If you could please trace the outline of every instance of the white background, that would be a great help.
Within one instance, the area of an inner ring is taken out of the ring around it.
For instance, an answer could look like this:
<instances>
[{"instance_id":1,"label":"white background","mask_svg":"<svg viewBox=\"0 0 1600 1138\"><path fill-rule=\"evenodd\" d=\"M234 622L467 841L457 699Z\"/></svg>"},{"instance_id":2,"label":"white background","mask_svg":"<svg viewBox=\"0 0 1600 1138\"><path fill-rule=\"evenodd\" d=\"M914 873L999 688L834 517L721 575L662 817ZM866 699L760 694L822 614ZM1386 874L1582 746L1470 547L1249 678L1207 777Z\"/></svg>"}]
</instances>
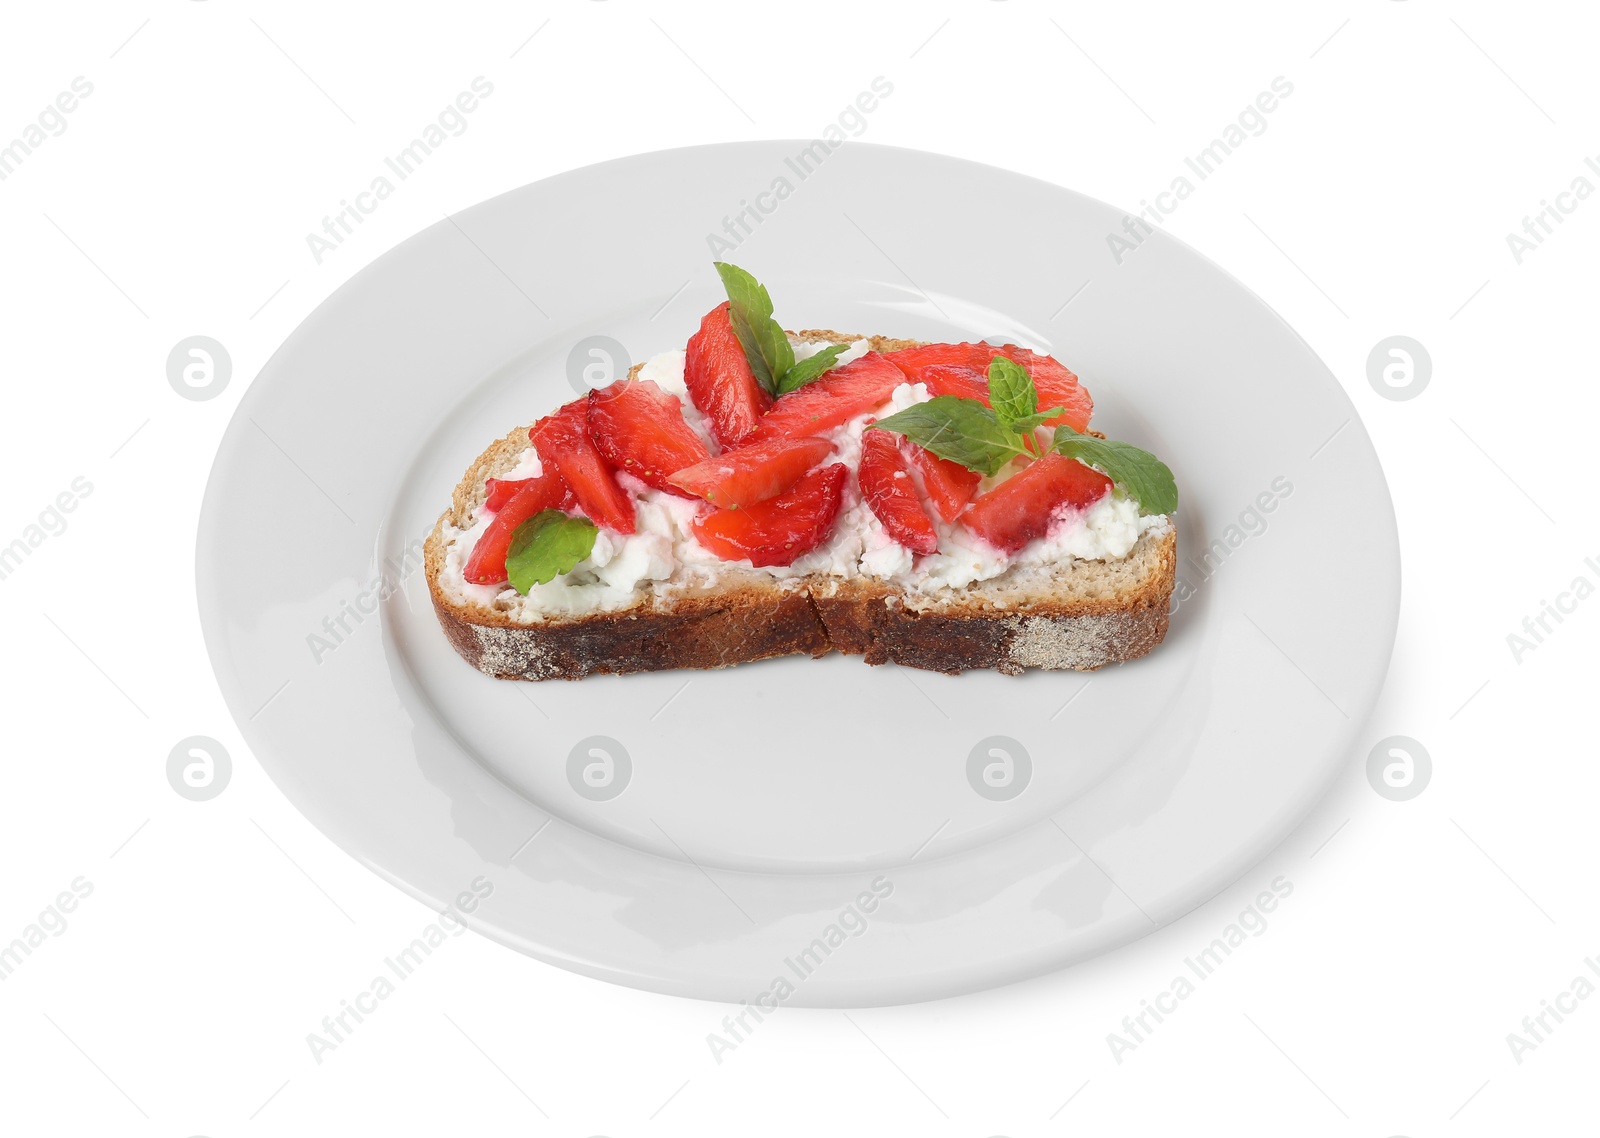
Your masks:
<instances>
[{"instance_id":1,"label":"white background","mask_svg":"<svg viewBox=\"0 0 1600 1138\"><path fill-rule=\"evenodd\" d=\"M785 10L747 4L319 5L152 2L10 6L0 29L0 143L18 134L79 75L94 91L0 186L5 395L0 545L18 536L80 475L94 490L1 586L9 781L0 808L0 942L17 935L77 876L94 891L0 987L0 1110L8 1133L129 1135L379 1133L1192 1133L1419 1135L1573 1132L1592 1117L1600 999L1587 1000L1518 1064L1505 1039L1600 956L1593 709L1600 600L1588 599L1518 662L1506 638L1600 558L1593 494L1597 200L1587 200L1518 265L1505 239L1600 156L1594 13L1583 5L1392 2L1123 5L817 3ZM194 608L192 553L199 499L218 439L243 389L282 339L350 274L443 214L547 175L630 153L720 140L815 137L877 75L895 85L862 138L992 162L1137 209L1280 75L1295 93L1165 224L1248 284L1308 340L1346 387L1381 452L1400 520L1406 591L1390 681L1346 774L1305 827L1230 890L1178 923L1110 956L1031 983L940 1003L850 1013L784 1010L719 1066L705 1044L727 1008L606 986L531 961L471 933L455 940L319 1066L304 1040L430 917L311 828L268 782L240 740L209 672ZM319 266L304 239L480 74L495 90L444 148ZM1247 946L1119 1065L1105 1040L1278 874L1295 890ZM232 353L233 381L215 400L185 401L166 382L167 352L192 334L214 336ZM164 776L173 743L198 733L233 752L233 781L212 802L186 802ZM1416 337L1433 357L1432 383L1411 401L1383 399L1366 380L1367 352L1392 333ZM1366 781L1366 748L1401 733L1432 753L1433 779L1412 801L1387 802Z\"/></svg>"}]
</instances>

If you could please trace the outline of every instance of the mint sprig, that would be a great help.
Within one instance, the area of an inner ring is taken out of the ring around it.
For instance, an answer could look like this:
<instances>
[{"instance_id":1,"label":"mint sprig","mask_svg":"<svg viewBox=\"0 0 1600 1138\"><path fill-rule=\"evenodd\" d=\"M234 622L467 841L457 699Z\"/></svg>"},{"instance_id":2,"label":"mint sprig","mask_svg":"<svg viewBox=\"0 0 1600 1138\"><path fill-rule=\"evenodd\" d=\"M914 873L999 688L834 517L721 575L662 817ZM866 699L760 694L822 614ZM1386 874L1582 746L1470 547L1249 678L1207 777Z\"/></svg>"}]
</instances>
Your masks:
<instances>
[{"instance_id":1,"label":"mint sprig","mask_svg":"<svg viewBox=\"0 0 1600 1138\"><path fill-rule=\"evenodd\" d=\"M1037 392L1030 375L1015 362L998 355L991 360L988 374L990 407L975 399L942 395L883 418L872 426L898 432L938 456L991 477L1017 456L1033 457L1036 453L1030 431L1056 412L1038 412Z\"/></svg>"},{"instance_id":2,"label":"mint sprig","mask_svg":"<svg viewBox=\"0 0 1600 1138\"><path fill-rule=\"evenodd\" d=\"M1081 434L1066 424L1056 427L1052 448L1059 453L1099 469L1138 503L1142 514L1170 514L1177 509L1178 495L1174 478L1169 468L1150 453L1128 443Z\"/></svg>"},{"instance_id":3,"label":"mint sprig","mask_svg":"<svg viewBox=\"0 0 1600 1138\"><path fill-rule=\"evenodd\" d=\"M847 345L833 345L804 360L796 361L792 347L782 327L773 317L773 308L769 293L750 273L730 263L714 262L730 302L730 315L732 327L756 379L768 393L775 396L785 394L819 378L832 367Z\"/></svg>"},{"instance_id":4,"label":"mint sprig","mask_svg":"<svg viewBox=\"0 0 1600 1138\"><path fill-rule=\"evenodd\" d=\"M988 375L991 405L999 422L1012 433L1027 438L1034 429L1060 414L1061 407L1039 411L1037 391L1031 376L1024 368L1004 356L997 355L991 359Z\"/></svg>"},{"instance_id":5,"label":"mint sprig","mask_svg":"<svg viewBox=\"0 0 1600 1138\"><path fill-rule=\"evenodd\" d=\"M991 477L1016 456L1035 457L1033 430L1063 412L1061 407L1039 410L1037 390L1027 370L998 354L990 363L988 378L991 407L980 401L956 396L938 396L879 420L868 429L890 429L936 455ZM1176 511L1178 499L1172 471L1151 454L1130 444L1083 434L1064 424L1055 429L1050 449L1100 470L1139 505L1142 514L1164 514Z\"/></svg>"},{"instance_id":6,"label":"mint sprig","mask_svg":"<svg viewBox=\"0 0 1600 1138\"><path fill-rule=\"evenodd\" d=\"M506 560L506 566L509 582L518 593L526 595L533 585L548 583L558 576L570 572L592 552L598 532L596 525L587 518L570 516L558 509L548 508L521 523L513 533Z\"/></svg>"},{"instance_id":7,"label":"mint sprig","mask_svg":"<svg viewBox=\"0 0 1600 1138\"><path fill-rule=\"evenodd\" d=\"M714 262L731 304L731 324L759 384L771 394L777 394L779 381L794 364L793 350L782 328L773 318L773 306L767 290L746 271L729 263Z\"/></svg>"},{"instance_id":8,"label":"mint sprig","mask_svg":"<svg viewBox=\"0 0 1600 1138\"><path fill-rule=\"evenodd\" d=\"M783 375L778 382L776 394L783 395L819 378L834 366L839 355L850 348L848 344L834 344L821 349L815 354L793 364Z\"/></svg>"},{"instance_id":9,"label":"mint sprig","mask_svg":"<svg viewBox=\"0 0 1600 1138\"><path fill-rule=\"evenodd\" d=\"M1037 416L1038 408L1037 392L1032 379L1025 369L1001 355L997 355L991 360L988 372L990 404L998 421L1009 430L1018 433L1029 428L1020 425L1025 421Z\"/></svg>"},{"instance_id":10,"label":"mint sprig","mask_svg":"<svg viewBox=\"0 0 1600 1138\"><path fill-rule=\"evenodd\" d=\"M986 475L993 475L1016 456L1029 454L1018 435L1000 422L995 412L978 401L955 396L941 395L880 419L867 429L886 429L903 435L911 441L936 455Z\"/></svg>"}]
</instances>

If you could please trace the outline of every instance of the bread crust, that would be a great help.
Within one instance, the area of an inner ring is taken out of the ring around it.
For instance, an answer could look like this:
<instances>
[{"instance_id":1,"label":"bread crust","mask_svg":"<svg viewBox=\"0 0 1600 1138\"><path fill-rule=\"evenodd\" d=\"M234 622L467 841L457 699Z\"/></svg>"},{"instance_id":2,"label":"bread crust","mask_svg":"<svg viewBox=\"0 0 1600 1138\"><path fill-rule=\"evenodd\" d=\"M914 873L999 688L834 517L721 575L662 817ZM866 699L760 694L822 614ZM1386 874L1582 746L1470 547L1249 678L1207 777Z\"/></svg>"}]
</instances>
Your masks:
<instances>
[{"instance_id":1,"label":"bread crust","mask_svg":"<svg viewBox=\"0 0 1600 1138\"><path fill-rule=\"evenodd\" d=\"M782 580L751 570L729 569L715 588L680 588L665 596L646 593L627 610L522 624L504 612L462 603L446 594L440 584L449 528L466 529L486 493L485 481L511 468L529 443L526 425L493 442L469 467L425 543L425 571L433 606L448 641L468 663L491 677L531 681L688 668L708 669L797 654L819 657L833 651L862 656L867 664L891 663L952 674L982 668L1017 675L1029 668L1089 670L1145 655L1166 635L1176 565L1176 532L1173 526L1144 534L1127 559L1140 570L1136 579L1085 588L1088 571L1069 565L1058 589L1012 597L1004 586L1011 573L945 596L912 594L883 581L814 575ZM863 339L828 330L803 330L793 339L848 341ZM870 336L871 349L880 352L918 345L916 341Z\"/></svg>"}]
</instances>

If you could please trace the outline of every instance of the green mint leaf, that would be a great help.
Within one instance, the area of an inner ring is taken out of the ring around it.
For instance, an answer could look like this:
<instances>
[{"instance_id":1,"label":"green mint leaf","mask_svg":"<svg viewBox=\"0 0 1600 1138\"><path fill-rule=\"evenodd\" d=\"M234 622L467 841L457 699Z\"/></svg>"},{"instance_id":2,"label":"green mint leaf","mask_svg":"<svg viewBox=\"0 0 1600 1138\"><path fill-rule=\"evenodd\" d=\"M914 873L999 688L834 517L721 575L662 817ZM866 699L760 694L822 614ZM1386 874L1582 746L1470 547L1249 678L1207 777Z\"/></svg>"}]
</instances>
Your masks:
<instances>
[{"instance_id":1,"label":"green mint leaf","mask_svg":"<svg viewBox=\"0 0 1600 1138\"><path fill-rule=\"evenodd\" d=\"M994 475L1009 460L1026 452L1012 432L1001 426L994 412L976 400L950 396L938 396L879 420L872 427L894 431L939 456L986 475Z\"/></svg>"},{"instance_id":2,"label":"green mint leaf","mask_svg":"<svg viewBox=\"0 0 1600 1138\"><path fill-rule=\"evenodd\" d=\"M1031 376L1021 366L1001 355L997 355L989 362L988 377L990 403L1000 424L1009 430L1019 432L1028 428L1018 424L1036 415L1038 408L1037 392Z\"/></svg>"},{"instance_id":3,"label":"green mint leaf","mask_svg":"<svg viewBox=\"0 0 1600 1138\"><path fill-rule=\"evenodd\" d=\"M1011 420L1009 427L1013 432L1020 435L1031 431L1048 421L1061 415L1064 409L1058 407L1052 408L1019 418Z\"/></svg>"},{"instance_id":4,"label":"green mint leaf","mask_svg":"<svg viewBox=\"0 0 1600 1138\"><path fill-rule=\"evenodd\" d=\"M812 356L797 361L779 378L776 389L776 394L781 395L797 389L819 378L833 367L839 355L850 348L848 344L835 344L824 348Z\"/></svg>"},{"instance_id":5,"label":"green mint leaf","mask_svg":"<svg viewBox=\"0 0 1600 1138\"><path fill-rule=\"evenodd\" d=\"M1062 425L1055 430L1053 449L1066 457L1073 458L1100 469L1138 503L1143 514L1170 514L1178 508L1178 494L1173 475L1168 467L1149 453L1128 443L1101 439L1075 431L1070 426Z\"/></svg>"},{"instance_id":6,"label":"green mint leaf","mask_svg":"<svg viewBox=\"0 0 1600 1138\"><path fill-rule=\"evenodd\" d=\"M507 574L512 587L525 596L534 584L548 583L558 576L569 572L592 553L598 531L594 523L586 518L569 516L557 509L550 508L541 511L519 525L513 534L506 560Z\"/></svg>"},{"instance_id":7,"label":"green mint leaf","mask_svg":"<svg viewBox=\"0 0 1600 1138\"><path fill-rule=\"evenodd\" d=\"M773 318L773 307L768 291L743 269L728 263L714 262L731 304L731 323L749 364L758 381L769 394L779 394L778 382L795 364L793 350L782 328Z\"/></svg>"}]
</instances>

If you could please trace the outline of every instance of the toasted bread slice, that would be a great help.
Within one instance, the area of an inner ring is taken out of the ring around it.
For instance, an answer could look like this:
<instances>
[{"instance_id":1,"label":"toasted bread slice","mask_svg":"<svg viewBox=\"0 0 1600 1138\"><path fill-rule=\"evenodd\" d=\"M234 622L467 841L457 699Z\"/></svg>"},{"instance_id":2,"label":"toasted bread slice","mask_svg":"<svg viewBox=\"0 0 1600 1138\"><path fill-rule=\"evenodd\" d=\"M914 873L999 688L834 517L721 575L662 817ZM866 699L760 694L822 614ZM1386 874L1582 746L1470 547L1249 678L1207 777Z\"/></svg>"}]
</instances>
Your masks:
<instances>
[{"instance_id":1,"label":"toasted bread slice","mask_svg":"<svg viewBox=\"0 0 1600 1138\"><path fill-rule=\"evenodd\" d=\"M868 577L842 577L821 573L787 576L732 565L722 566L711 583L686 572L641 590L627 606L584 615L528 614L514 593L504 592L488 603L450 586L446 557L469 529L486 495L486 481L512 469L529 445L526 425L489 446L469 468L424 546L426 575L436 613L451 644L469 664L496 678L539 680L685 668L713 668L802 653L817 657L833 651L862 656L868 664L895 663L952 674L986 668L1014 675L1029 668L1091 670L1144 655L1160 643L1166 633L1176 565L1176 530L1168 518L1144 530L1126 556L1115 560L1066 559L1055 563L1012 566L997 576L962 587L923 591ZM864 338L808 329L790 336L797 341L855 341ZM864 336L874 352L916 346L916 341Z\"/></svg>"}]
</instances>

